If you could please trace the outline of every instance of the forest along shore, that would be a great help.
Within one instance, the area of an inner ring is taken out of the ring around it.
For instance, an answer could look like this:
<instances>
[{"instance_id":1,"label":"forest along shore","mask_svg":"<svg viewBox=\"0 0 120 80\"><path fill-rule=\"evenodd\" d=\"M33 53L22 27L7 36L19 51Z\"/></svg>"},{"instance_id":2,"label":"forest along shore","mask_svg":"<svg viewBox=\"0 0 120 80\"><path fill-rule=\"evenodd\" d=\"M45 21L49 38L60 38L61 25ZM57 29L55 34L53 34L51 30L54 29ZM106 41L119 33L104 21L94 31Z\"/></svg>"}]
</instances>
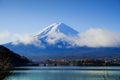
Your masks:
<instances>
[{"instance_id":1,"label":"forest along shore","mask_svg":"<svg viewBox=\"0 0 120 80\"><path fill-rule=\"evenodd\" d=\"M77 60L69 59L70 60L66 59L52 59L42 60L34 61L40 64L38 65L40 66L120 66L120 58L113 58L105 59L101 58L103 59L75 59Z\"/></svg>"}]
</instances>

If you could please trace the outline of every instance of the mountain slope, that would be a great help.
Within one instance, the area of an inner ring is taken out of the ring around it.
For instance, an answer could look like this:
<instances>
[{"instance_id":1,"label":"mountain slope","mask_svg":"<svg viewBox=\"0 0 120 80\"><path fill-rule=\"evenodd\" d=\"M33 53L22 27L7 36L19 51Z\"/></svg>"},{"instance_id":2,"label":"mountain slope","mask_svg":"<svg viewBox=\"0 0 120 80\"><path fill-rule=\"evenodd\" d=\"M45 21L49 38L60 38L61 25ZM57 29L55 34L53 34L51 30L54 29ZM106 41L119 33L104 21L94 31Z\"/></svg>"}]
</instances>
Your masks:
<instances>
[{"instance_id":1,"label":"mountain slope","mask_svg":"<svg viewBox=\"0 0 120 80\"><path fill-rule=\"evenodd\" d=\"M3 66L7 65L14 66L22 66L28 64L26 63L32 62L26 58L27 57L21 56L11 51L5 47L0 45L0 67Z\"/></svg>"}]
</instances>

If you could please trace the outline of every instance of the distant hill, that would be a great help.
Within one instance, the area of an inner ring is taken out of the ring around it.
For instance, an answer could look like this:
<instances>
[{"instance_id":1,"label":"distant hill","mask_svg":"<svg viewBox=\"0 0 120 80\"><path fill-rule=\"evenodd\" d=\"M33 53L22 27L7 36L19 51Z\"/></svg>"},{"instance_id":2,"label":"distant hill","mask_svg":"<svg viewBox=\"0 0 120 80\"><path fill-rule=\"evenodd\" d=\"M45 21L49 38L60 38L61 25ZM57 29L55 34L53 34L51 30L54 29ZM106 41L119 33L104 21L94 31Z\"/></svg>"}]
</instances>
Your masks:
<instances>
[{"instance_id":1,"label":"distant hill","mask_svg":"<svg viewBox=\"0 0 120 80\"><path fill-rule=\"evenodd\" d=\"M15 66L21 66L25 65L30 62L32 62L30 60L23 56L21 56L11 51L7 48L3 46L0 45L0 68L2 66L9 65L14 67Z\"/></svg>"}]
</instances>

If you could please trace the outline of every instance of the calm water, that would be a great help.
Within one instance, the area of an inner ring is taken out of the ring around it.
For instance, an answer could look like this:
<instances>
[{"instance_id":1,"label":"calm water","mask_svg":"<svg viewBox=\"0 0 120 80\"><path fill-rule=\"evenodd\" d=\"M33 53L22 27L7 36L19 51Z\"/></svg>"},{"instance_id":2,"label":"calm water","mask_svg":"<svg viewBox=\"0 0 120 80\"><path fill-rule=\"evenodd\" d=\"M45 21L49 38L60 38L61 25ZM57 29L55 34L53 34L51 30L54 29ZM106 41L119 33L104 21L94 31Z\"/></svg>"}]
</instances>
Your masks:
<instances>
[{"instance_id":1,"label":"calm water","mask_svg":"<svg viewBox=\"0 0 120 80\"><path fill-rule=\"evenodd\" d=\"M20 70L14 70L12 74L4 80L120 80L120 67L19 67Z\"/></svg>"}]
</instances>

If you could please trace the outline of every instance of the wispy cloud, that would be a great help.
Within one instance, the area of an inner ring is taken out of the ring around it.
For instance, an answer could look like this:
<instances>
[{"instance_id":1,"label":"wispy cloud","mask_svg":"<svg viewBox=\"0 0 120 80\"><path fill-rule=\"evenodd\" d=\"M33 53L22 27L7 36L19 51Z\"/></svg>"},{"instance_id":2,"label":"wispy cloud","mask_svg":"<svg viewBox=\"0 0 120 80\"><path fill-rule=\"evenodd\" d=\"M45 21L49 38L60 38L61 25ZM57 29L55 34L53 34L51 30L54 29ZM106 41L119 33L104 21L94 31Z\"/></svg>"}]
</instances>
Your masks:
<instances>
[{"instance_id":1,"label":"wispy cloud","mask_svg":"<svg viewBox=\"0 0 120 80\"><path fill-rule=\"evenodd\" d=\"M48 44L52 44L50 43L54 44L58 42L58 40L61 40L69 42L70 45L71 43L71 47L77 46L81 46L96 47L115 47L120 46L120 35L116 33L102 29L98 28L91 28L87 30L88 31L83 32L76 36L67 36L63 34L59 33L53 34L49 36L47 40Z\"/></svg>"},{"instance_id":2,"label":"wispy cloud","mask_svg":"<svg viewBox=\"0 0 120 80\"><path fill-rule=\"evenodd\" d=\"M11 36L10 38L11 34L7 31L2 31L4 32L0 32L0 44L2 44L6 42L11 40Z\"/></svg>"},{"instance_id":3,"label":"wispy cloud","mask_svg":"<svg viewBox=\"0 0 120 80\"><path fill-rule=\"evenodd\" d=\"M57 42L61 40L61 41L65 41L70 42L68 43L72 45L68 47L81 46L96 47L115 47L120 46L120 34L119 34L109 31L98 28L91 28L87 30L88 31L83 32L76 36L67 36L62 33L59 32L55 33L49 34L46 40L46 41L49 45L53 45L57 43ZM19 45L17 44L21 43L25 45L32 44L36 46L42 46L42 47L44 46L38 38L38 37L33 36L28 34L17 34L19 33L12 34L8 32L1 32L0 35L0 41L3 42L5 42L3 41L7 39L10 40L15 40L11 43L14 45Z\"/></svg>"},{"instance_id":4,"label":"wispy cloud","mask_svg":"<svg viewBox=\"0 0 120 80\"><path fill-rule=\"evenodd\" d=\"M48 44L52 45L56 44L59 40L63 40L66 36L62 33L58 32L54 32L56 33L49 34L46 40Z\"/></svg>"},{"instance_id":5,"label":"wispy cloud","mask_svg":"<svg viewBox=\"0 0 120 80\"><path fill-rule=\"evenodd\" d=\"M10 33L6 31L4 32L0 32L0 39L7 38L10 36Z\"/></svg>"},{"instance_id":6,"label":"wispy cloud","mask_svg":"<svg viewBox=\"0 0 120 80\"><path fill-rule=\"evenodd\" d=\"M15 34L13 35L16 39L17 40L11 43L15 45L16 45L20 43L22 43L26 45L29 44L33 44L39 41L38 40L38 39L28 34Z\"/></svg>"},{"instance_id":7,"label":"wispy cloud","mask_svg":"<svg viewBox=\"0 0 120 80\"><path fill-rule=\"evenodd\" d=\"M73 43L74 43L79 46L83 46L94 47L115 47L120 46L120 35L116 33L109 31L98 28L94 28L96 29L92 28L90 29L85 32L79 34L79 36L73 39L72 38Z\"/></svg>"},{"instance_id":8,"label":"wispy cloud","mask_svg":"<svg viewBox=\"0 0 120 80\"><path fill-rule=\"evenodd\" d=\"M32 44L36 45L37 46L42 46L40 45L41 43L42 42L38 41L38 38L36 37L31 36L33 35L27 34L21 34L15 33L13 34L7 31L8 32L1 32L0 35L0 40L1 44L6 44L4 43L8 41L9 43L11 41L13 45L17 45L21 43L25 45Z\"/></svg>"}]
</instances>

